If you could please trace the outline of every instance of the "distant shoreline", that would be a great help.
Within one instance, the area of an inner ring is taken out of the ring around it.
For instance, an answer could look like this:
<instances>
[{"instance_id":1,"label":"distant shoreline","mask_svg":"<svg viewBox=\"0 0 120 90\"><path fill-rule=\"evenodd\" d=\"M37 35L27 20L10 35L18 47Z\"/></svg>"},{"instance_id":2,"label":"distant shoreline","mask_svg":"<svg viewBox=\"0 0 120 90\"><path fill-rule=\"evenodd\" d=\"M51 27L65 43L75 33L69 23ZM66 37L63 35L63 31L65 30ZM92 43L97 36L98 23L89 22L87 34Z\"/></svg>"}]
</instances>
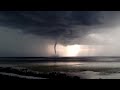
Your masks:
<instances>
[{"instance_id":1,"label":"distant shoreline","mask_svg":"<svg viewBox=\"0 0 120 90\"><path fill-rule=\"evenodd\" d=\"M22 62L33 63L31 62L35 63L40 62L38 63L47 62L120 62L120 57L116 57L110 56L112 57L104 56L105 57L101 56L97 56L93 57L0 57L0 63L5 63L5 62L9 63L10 61L10 63L14 62L18 62L18 63Z\"/></svg>"},{"instance_id":2,"label":"distant shoreline","mask_svg":"<svg viewBox=\"0 0 120 90\"><path fill-rule=\"evenodd\" d=\"M54 56L50 57L0 57L1 58L120 58L120 56L86 56L74 57L57 57Z\"/></svg>"}]
</instances>

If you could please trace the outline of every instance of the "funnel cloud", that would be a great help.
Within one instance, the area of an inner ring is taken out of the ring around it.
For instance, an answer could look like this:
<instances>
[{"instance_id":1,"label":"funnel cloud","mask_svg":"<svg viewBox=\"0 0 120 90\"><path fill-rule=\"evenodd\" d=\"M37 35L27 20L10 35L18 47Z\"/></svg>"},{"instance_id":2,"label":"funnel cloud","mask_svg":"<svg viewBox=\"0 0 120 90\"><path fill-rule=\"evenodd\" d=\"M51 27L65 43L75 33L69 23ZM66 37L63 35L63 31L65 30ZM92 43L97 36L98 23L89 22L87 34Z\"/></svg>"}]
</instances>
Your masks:
<instances>
[{"instance_id":1,"label":"funnel cloud","mask_svg":"<svg viewBox=\"0 0 120 90\"><path fill-rule=\"evenodd\" d=\"M16 56L14 57L20 56L18 57L27 56L32 56L39 57L43 56L47 57L56 55L61 56L64 54L63 49L67 47L65 46L72 45L81 45L81 47L87 48L87 53L83 52L83 51L79 52L78 56L120 56L120 52L119 54L120 48L120 11L0 11L0 57L5 57ZM61 52L63 53L58 53Z\"/></svg>"}]
</instances>

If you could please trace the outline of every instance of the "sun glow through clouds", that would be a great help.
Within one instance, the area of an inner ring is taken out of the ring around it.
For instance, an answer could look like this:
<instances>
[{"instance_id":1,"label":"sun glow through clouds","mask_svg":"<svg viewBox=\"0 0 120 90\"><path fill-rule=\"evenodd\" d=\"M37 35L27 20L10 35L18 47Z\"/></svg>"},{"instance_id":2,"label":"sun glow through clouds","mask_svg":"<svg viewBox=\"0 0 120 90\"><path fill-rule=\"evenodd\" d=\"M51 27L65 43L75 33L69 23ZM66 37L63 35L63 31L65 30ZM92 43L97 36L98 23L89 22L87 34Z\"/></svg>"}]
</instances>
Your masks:
<instances>
[{"instance_id":1,"label":"sun glow through clouds","mask_svg":"<svg viewBox=\"0 0 120 90\"><path fill-rule=\"evenodd\" d=\"M89 45L80 45L76 44L72 45L68 45L66 46L58 44L56 49L57 53L57 55L63 57L61 56L66 57L71 57L84 56L88 56L95 55L96 52L97 54L96 50L99 51L100 47L93 46ZM52 52L54 55L54 49L52 44L51 47L50 45L48 50L50 54Z\"/></svg>"},{"instance_id":2,"label":"sun glow through clouds","mask_svg":"<svg viewBox=\"0 0 120 90\"><path fill-rule=\"evenodd\" d=\"M65 49L66 56L72 56L70 57L77 56L78 55L81 50L81 49L80 45L70 45L66 46L66 51Z\"/></svg>"}]
</instances>

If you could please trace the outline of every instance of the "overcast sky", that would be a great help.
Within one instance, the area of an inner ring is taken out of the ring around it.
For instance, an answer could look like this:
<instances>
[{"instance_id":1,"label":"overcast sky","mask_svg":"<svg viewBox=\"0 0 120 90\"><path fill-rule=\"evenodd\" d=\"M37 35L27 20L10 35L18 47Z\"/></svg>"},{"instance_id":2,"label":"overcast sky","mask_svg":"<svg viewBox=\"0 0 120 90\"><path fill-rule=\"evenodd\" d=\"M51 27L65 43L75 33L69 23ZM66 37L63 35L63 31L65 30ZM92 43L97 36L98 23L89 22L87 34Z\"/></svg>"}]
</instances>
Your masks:
<instances>
[{"instance_id":1,"label":"overcast sky","mask_svg":"<svg viewBox=\"0 0 120 90\"><path fill-rule=\"evenodd\" d=\"M113 56L120 56L120 52L119 54L120 48L120 11L0 11L0 57L6 57L10 56L14 57L31 56L54 56L54 51L52 47L53 47L56 40L57 40L59 45L63 45L64 46L77 44L80 45L86 45L91 46L97 49L98 46L101 46L101 49L98 53L97 51L92 55L97 56L108 56L106 55ZM82 55L77 55L80 56Z\"/></svg>"}]
</instances>

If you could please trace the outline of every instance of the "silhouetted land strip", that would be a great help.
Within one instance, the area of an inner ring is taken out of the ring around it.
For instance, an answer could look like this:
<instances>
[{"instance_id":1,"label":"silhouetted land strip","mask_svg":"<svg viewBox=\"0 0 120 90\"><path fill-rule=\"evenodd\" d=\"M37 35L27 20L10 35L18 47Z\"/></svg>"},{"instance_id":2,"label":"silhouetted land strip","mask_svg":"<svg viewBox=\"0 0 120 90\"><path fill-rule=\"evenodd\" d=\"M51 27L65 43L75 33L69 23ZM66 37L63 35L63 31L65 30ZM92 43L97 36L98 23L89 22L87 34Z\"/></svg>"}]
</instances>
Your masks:
<instances>
[{"instance_id":1,"label":"silhouetted land strip","mask_svg":"<svg viewBox=\"0 0 120 90\"><path fill-rule=\"evenodd\" d=\"M29 76L31 76L43 78L57 80L63 80L74 79L72 80L76 79L78 80L81 78L74 76L69 76L63 73L52 72L46 73L35 72L27 69L16 69L9 67L0 67L0 72L11 73L22 75ZM25 78L13 77L14 76L1 75L0 73L0 81L2 78L2 80L6 79L5 80L7 79L10 80L14 79L12 80L17 80L22 79L20 80L25 80Z\"/></svg>"},{"instance_id":2,"label":"silhouetted land strip","mask_svg":"<svg viewBox=\"0 0 120 90\"><path fill-rule=\"evenodd\" d=\"M77 61L86 62L107 62L105 61L114 62L112 61L116 62L120 62L120 57L111 57L113 56L109 57L108 56L100 57L102 56L97 56L95 57L0 57L0 62L79 62ZM110 60L113 59L113 61Z\"/></svg>"},{"instance_id":3,"label":"silhouetted land strip","mask_svg":"<svg viewBox=\"0 0 120 90\"><path fill-rule=\"evenodd\" d=\"M14 77L5 75L1 75L0 73L0 80L27 80L24 78Z\"/></svg>"}]
</instances>

